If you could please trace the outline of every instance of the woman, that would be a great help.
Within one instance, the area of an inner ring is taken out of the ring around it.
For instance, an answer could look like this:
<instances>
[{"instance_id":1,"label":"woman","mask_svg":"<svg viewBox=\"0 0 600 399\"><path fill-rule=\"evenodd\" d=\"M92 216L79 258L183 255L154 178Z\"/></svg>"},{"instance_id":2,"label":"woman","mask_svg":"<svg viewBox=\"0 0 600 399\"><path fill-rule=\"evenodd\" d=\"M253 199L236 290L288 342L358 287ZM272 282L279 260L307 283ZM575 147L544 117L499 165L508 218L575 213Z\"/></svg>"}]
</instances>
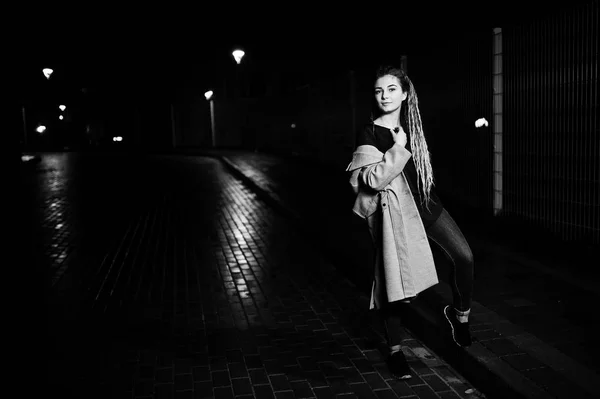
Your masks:
<instances>
[{"instance_id":1,"label":"woman","mask_svg":"<svg viewBox=\"0 0 600 399\"><path fill-rule=\"evenodd\" d=\"M402 69L387 66L377 69L374 91L377 116L358 133L356 150L347 171L351 173L350 183L357 195L353 211L366 220L375 246L374 276L370 308L381 311L390 352L388 365L392 374L401 379L410 378L410 369L400 347L401 337L403 331L399 314L402 308L424 290L436 284L438 280L429 240L438 245L447 256L453 266L450 284L453 292L453 306L445 306L443 313L449 324L454 342L461 347L469 346L471 342L468 319L471 303L473 279L473 254L462 233L435 193L433 176L427 144L423 132L416 92L409 78Z\"/></svg>"}]
</instances>

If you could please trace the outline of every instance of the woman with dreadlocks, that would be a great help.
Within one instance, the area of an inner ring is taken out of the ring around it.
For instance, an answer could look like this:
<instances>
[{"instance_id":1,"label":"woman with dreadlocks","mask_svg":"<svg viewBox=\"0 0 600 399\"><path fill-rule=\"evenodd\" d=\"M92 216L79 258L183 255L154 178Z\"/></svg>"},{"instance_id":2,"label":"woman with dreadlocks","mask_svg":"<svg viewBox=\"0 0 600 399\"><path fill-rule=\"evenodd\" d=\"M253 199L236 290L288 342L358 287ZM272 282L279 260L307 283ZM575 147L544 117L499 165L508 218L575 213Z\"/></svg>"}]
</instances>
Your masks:
<instances>
[{"instance_id":1,"label":"woman with dreadlocks","mask_svg":"<svg viewBox=\"0 0 600 399\"><path fill-rule=\"evenodd\" d=\"M366 220L375 246L375 258L370 308L378 310L382 316L390 352L387 362L393 375L401 379L411 378L410 368L401 350L400 344L403 330L400 318L402 308L424 290L438 283L437 274L429 242L430 240L440 247L453 265L450 284L453 292L453 304L445 307L443 311L455 343L463 348L471 344L468 319L471 304L473 277L473 254L460 229L445 209L435 192L430 156L422 127L417 95L411 81L402 69L386 66L378 68L375 78L374 95L376 114L358 134L356 148L347 171L351 173L350 182L357 196L352 211Z\"/></svg>"}]
</instances>

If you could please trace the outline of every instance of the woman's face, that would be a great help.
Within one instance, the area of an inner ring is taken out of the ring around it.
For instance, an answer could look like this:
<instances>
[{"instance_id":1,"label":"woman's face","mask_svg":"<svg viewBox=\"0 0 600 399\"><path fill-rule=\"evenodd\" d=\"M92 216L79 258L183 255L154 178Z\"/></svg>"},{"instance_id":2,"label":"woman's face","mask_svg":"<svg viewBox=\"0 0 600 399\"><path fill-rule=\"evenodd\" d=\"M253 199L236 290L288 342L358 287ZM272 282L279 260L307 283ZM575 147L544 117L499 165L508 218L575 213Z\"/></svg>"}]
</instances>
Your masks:
<instances>
[{"instance_id":1,"label":"woman's face","mask_svg":"<svg viewBox=\"0 0 600 399\"><path fill-rule=\"evenodd\" d=\"M402 102L406 99L407 93L403 92L399 80L394 76L390 75L386 75L376 80L374 92L377 104L379 108L383 113L388 114L397 111L399 112Z\"/></svg>"}]
</instances>

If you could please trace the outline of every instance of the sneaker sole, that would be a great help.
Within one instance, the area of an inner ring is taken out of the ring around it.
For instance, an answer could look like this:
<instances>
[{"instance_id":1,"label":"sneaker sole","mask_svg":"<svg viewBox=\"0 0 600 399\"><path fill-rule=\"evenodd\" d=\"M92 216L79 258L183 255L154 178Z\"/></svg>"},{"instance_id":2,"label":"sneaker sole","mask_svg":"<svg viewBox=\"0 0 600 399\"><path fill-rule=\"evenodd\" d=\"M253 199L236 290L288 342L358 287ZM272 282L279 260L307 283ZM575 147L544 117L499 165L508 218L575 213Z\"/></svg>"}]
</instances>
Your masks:
<instances>
[{"instance_id":1,"label":"sneaker sole","mask_svg":"<svg viewBox=\"0 0 600 399\"><path fill-rule=\"evenodd\" d=\"M444 315L446 319L450 325L452 334L453 341L460 347L464 347L464 346L457 342L456 338L455 337L455 331L452 323L448 315L447 310L449 309L449 305L445 305L447 306L444 309Z\"/></svg>"},{"instance_id":2,"label":"sneaker sole","mask_svg":"<svg viewBox=\"0 0 600 399\"><path fill-rule=\"evenodd\" d=\"M402 374L402 375L391 372L391 369L390 371L393 377L399 380L405 380L413 378L410 370L410 366L409 367L407 362L407 367L409 370L410 371L406 371L406 374Z\"/></svg>"}]
</instances>

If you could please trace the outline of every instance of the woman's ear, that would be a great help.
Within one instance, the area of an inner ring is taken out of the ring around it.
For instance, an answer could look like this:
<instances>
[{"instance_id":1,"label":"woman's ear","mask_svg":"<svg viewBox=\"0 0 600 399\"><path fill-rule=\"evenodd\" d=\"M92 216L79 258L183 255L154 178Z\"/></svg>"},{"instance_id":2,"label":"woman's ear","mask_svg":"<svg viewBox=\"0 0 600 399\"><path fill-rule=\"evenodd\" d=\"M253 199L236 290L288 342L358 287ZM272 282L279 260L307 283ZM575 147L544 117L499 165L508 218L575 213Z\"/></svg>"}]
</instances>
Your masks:
<instances>
[{"instance_id":1,"label":"woman's ear","mask_svg":"<svg viewBox=\"0 0 600 399\"><path fill-rule=\"evenodd\" d=\"M402 101L406 100L407 96L407 92L403 92Z\"/></svg>"}]
</instances>

